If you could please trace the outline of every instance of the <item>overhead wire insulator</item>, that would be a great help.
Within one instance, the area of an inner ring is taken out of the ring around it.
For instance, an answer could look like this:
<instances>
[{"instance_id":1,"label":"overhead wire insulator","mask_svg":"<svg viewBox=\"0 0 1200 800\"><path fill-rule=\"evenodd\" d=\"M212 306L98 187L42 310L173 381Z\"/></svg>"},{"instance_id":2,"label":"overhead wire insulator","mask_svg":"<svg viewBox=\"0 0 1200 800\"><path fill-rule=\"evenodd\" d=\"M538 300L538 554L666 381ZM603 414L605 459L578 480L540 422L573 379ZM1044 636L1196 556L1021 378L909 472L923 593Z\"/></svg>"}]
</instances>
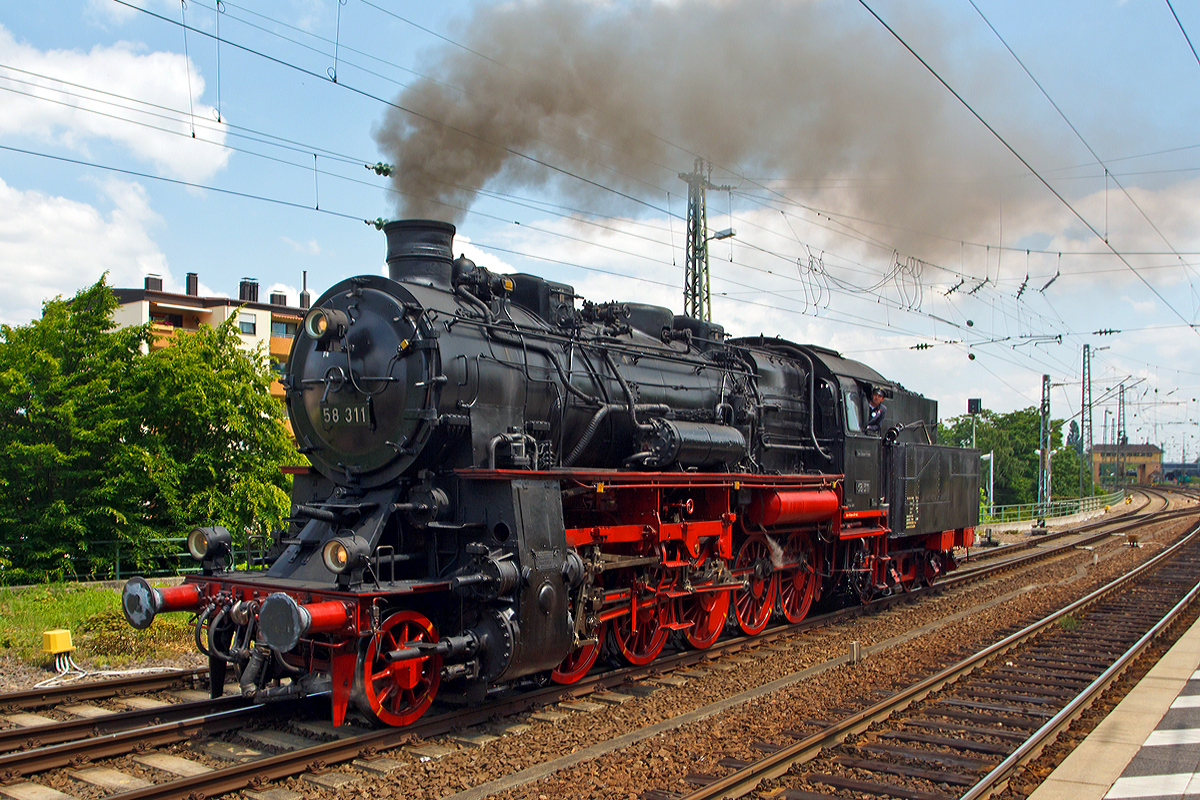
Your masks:
<instances>
[{"instance_id":1,"label":"overhead wire insulator","mask_svg":"<svg viewBox=\"0 0 1200 800\"><path fill-rule=\"evenodd\" d=\"M1094 335L1110 335L1122 332L1120 330L1112 329L1101 329L1094 332Z\"/></svg>"},{"instance_id":2,"label":"overhead wire insulator","mask_svg":"<svg viewBox=\"0 0 1200 800\"><path fill-rule=\"evenodd\" d=\"M370 225L376 228L376 230L381 230L389 221L381 217L374 220L364 220L364 224Z\"/></svg>"},{"instance_id":3,"label":"overhead wire insulator","mask_svg":"<svg viewBox=\"0 0 1200 800\"><path fill-rule=\"evenodd\" d=\"M924 350L932 348L934 345L930 343L918 343L918 344L911 346L910 349L917 350Z\"/></svg>"},{"instance_id":4,"label":"overhead wire insulator","mask_svg":"<svg viewBox=\"0 0 1200 800\"><path fill-rule=\"evenodd\" d=\"M364 165L366 169L373 170L377 175L386 176L390 176L394 170L393 166L382 162L378 162L373 165L368 164Z\"/></svg>"}]
</instances>

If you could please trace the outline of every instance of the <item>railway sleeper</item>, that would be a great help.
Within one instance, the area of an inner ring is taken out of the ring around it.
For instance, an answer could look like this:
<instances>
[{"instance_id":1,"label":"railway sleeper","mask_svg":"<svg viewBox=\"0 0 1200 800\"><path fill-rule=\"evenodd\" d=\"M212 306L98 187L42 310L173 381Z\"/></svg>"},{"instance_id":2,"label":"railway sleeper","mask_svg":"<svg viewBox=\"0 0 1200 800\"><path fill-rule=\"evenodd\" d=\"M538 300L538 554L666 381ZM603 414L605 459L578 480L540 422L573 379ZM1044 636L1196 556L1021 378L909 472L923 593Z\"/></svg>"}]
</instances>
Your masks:
<instances>
[{"instance_id":1,"label":"railway sleeper","mask_svg":"<svg viewBox=\"0 0 1200 800\"><path fill-rule=\"evenodd\" d=\"M988 677L1011 677L1015 680L1052 686L1060 686L1068 688L1081 688L1091 682L1088 678L1081 677L1076 673L1071 673L1055 671L1036 672L1020 670L1016 668L1004 667L993 670Z\"/></svg>"},{"instance_id":2,"label":"railway sleeper","mask_svg":"<svg viewBox=\"0 0 1200 800\"><path fill-rule=\"evenodd\" d=\"M872 753L881 753L914 761L941 764L952 767L959 767L972 770L983 770L991 767L997 762L992 759L984 759L930 750L923 750L881 743L864 743L856 746L857 750Z\"/></svg>"},{"instance_id":3,"label":"railway sleeper","mask_svg":"<svg viewBox=\"0 0 1200 800\"><path fill-rule=\"evenodd\" d=\"M1027 703L1037 705L1051 705L1056 706L1061 705L1058 698L1050 698L1015 692L990 691L974 688L969 685L959 688L958 693L967 697L1007 701L1015 703Z\"/></svg>"},{"instance_id":4,"label":"railway sleeper","mask_svg":"<svg viewBox=\"0 0 1200 800\"><path fill-rule=\"evenodd\" d=\"M1040 717L1046 719L1053 717L1055 712L1050 710L1037 708L1026 708L1018 706L989 703L948 697L940 698L937 702L943 704L1017 716Z\"/></svg>"},{"instance_id":5,"label":"railway sleeper","mask_svg":"<svg viewBox=\"0 0 1200 800\"><path fill-rule=\"evenodd\" d=\"M946 747L955 749L994 755L1006 756L1016 749L1005 745L990 743L910 732L898 731L900 732L883 732L878 735L880 739L926 744Z\"/></svg>"},{"instance_id":6,"label":"railway sleeper","mask_svg":"<svg viewBox=\"0 0 1200 800\"><path fill-rule=\"evenodd\" d=\"M900 724L925 729L945 731L950 731L987 736L1007 741L1024 742L1028 736L1024 733L980 726L934 720L930 720L914 718L900 719Z\"/></svg>"},{"instance_id":7,"label":"railway sleeper","mask_svg":"<svg viewBox=\"0 0 1200 800\"><path fill-rule=\"evenodd\" d=\"M997 683L983 680L970 682L967 686L973 689L989 691L1003 691L1016 690L1023 694L1034 695L1066 699L1070 699L1076 696L1078 692L1068 691L1054 687L1038 685L1031 685L1024 683Z\"/></svg>"},{"instance_id":8,"label":"railway sleeper","mask_svg":"<svg viewBox=\"0 0 1200 800\"><path fill-rule=\"evenodd\" d=\"M844 767L872 772L897 775L925 780L935 783L944 783L954 785L971 787L977 782L975 777L958 773L942 770L934 771L902 764L866 759L860 759L849 757L836 757L832 761Z\"/></svg>"},{"instance_id":9,"label":"railway sleeper","mask_svg":"<svg viewBox=\"0 0 1200 800\"><path fill-rule=\"evenodd\" d=\"M954 800L951 796L939 793L925 792L894 784L859 780L823 773L806 773L803 778L806 782L824 784L835 788L881 796L895 797L904 800Z\"/></svg>"},{"instance_id":10,"label":"railway sleeper","mask_svg":"<svg viewBox=\"0 0 1200 800\"><path fill-rule=\"evenodd\" d=\"M1033 730L1039 727L1043 723L1019 717L1003 717L992 714L986 714L947 708L926 708L925 712L952 719L956 719L985 724L996 724L1024 730Z\"/></svg>"}]
</instances>

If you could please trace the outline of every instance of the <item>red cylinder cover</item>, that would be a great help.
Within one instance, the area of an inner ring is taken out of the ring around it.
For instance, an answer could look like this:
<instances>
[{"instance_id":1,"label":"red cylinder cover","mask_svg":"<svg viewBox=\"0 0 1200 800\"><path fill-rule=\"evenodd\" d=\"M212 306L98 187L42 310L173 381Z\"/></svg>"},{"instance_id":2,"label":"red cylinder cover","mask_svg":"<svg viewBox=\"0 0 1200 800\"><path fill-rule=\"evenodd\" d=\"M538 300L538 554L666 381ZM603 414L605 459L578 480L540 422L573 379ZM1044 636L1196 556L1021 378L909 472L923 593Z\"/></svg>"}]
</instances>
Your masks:
<instances>
[{"instance_id":1,"label":"red cylinder cover","mask_svg":"<svg viewBox=\"0 0 1200 800\"><path fill-rule=\"evenodd\" d=\"M769 526L806 523L826 520L832 518L839 510L839 500L835 491L827 488L821 489L802 489L756 492L746 515L746 521L753 525Z\"/></svg>"},{"instance_id":2,"label":"red cylinder cover","mask_svg":"<svg viewBox=\"0 0 1200 800\"><path fill-rule=\"evenodd\" d=\"M184 584L176 586L156 588L158 604L155 613L175 611L193 611L199 608L200 600L202 596L201 587L195 584Z\"/></svg>"},{"instance_id":3,"label":"red cylinder cover","mask_svg":"<svg viewBox=\"0 0 1200 800\"><path fill-rule=\"evenodd\" d=\"M308 605L301 607L309 614L311 622L307 629L307 634L337 631L346 625L351 619L351 612L347 604L341 601L326 601Z\"/></svg>"}]
</instances>

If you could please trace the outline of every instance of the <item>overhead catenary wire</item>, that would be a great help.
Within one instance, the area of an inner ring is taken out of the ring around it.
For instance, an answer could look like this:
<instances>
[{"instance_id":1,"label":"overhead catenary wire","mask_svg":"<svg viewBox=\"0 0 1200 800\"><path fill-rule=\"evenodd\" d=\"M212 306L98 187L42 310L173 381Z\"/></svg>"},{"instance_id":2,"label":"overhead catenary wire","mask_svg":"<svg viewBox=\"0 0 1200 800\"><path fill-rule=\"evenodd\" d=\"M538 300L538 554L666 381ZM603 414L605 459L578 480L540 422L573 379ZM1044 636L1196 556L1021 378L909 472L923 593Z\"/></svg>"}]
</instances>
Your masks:
<instances>
[{"instance_id":1,"label":"overhead catenary wire","mask_svg":"<svg viewBox=\"0 0 1200 800\"><path fill-rule=\"evenodd\" d=\"M668 221L670 221L671 212L670 207L667 207L667 209L665 215L663 215L667 217ZM664 232L669 234L667 235L670 235L670 230L668 230ZM886 242L881 242L881 245L886 245ZM351 216L349 215L345 215L349 217ZM740 246L740 241L739 243L739 248ZM551 234L554 235L558 235L556 234ZM895 330L893 329L888 329L891 330ZM353 217L351 218L355 218L357 217ZM794 260L793 258L793 262L794 264ZM670 285L672 284L668 284L666 285ZM324 170L321 171L324 172Z\"/></svg>"},{"instance_id":2,"label":"overhead catenary wire","mask_svg":"<svg viewBox=\"0 0 1200 800\"><path fill-rule=\"evenodd\" d=\"M195 117L194 111L190 69L190 59L188 53L187 39L186 6L187 0L180 0L183 38L184 61L189 109L189 115L192 121L192 137L195 138L195 129L194 125Z\"/></svg>"},{"instance_id":3,"label":"overhead catenary wire","mask_svg":"<svg viewBox=\"0 0 1200 800\"><path fill-rule=\"evenodd\" d=\"M1178 16L1170 0L1165 0L1168 7L1187 43L1198 65L1200 65L1200 54L1198 54L1196 48Z\"/></svg>"},{"instance_id":4,"label":"overhead catenary wire","mask_svg":"<svg viewBox=\"0 0 1200 800\"><path fill-rule=\"evenodd\" d=\"M1114 184L1120 189L1127 200L1139 213L1159 237L1176 256L1186 269L1190 267L1167 239L1165 235L1131 194L1116 177L1112 175L1109 168L1045 88L978 7L974 0L968 0L976 12L1063 120L1096 161L1103 168L1105 181L1105 234L1102 239L1108 246L1108 182L1111 177ZM1170 8L1170 0L1166 1Z\"/></svg>"},{"instance_id":5,"label":"overhead catenary wire","mask_svg":"<svg viewBox=\"0 0 1200 800\"><path fill-rule=\"evenodd\" d=\"M299 148L295 148L299 150L301 149ZM559 234L553 234L556 235L561 235ZM349 161L353 161L351 160L346 160ZM319 173L319 170L316 171ZM285 161L284 163L286 163Z\"/></svg>"},{"instance_id":6,"label":"overhead catenary wire","mask_svg":"<svg viewBox=\"0 0 1200 800\"><path fill-rule=\"evenodd\" d=\"M989 123L926 61L889 25L877 14L865 0L859 0L860 4L887 29L897 41L924 66L935 79L940 83L1016 158L1032 173L1045 188L1049 191L1082 223L1099 239L1104 239L1092 223L1076 210L1072 204L1057 190ZM1180 312L1114 248L1109 245L1111 251L1167 308L1184 322L1195 335L1200 336L1200 331Z\"/></svg>"},{"instance_id":7,"label":"overhead catenary wire","mask_svg":"<svg viewBox=\"0 0 1200 800\"><path fill-rule=\"evenodd\" d=\"M382 97L343 81L335 85L365 98L370 99L474 140L551 171L581 182L592 187L615 195L660 213L666 213L666 210L650 202L583 176L512 147L490 141L481 135L462 129ZM326 80L324 76L299 65L226 39L226 44L281 66L315 78ZM189 26L124 0L113 0L113 2L148 15L169 24L183 26L199 35L211 38L213 34Z\"/></svg>"},{"instance_id":8,"label":"overhead catenary wire","mask_svg":"<svg viewBox=\"0 0 1200 800\"><path fill-rule=\"evenodd\" d=\"M262 54L257 51L254 50L249 48L245 48L250 52L253 52L260 55L263 55L268 58L278 61L278 59L274 59L274 57L269 56L265 56L265 54ZM292 66L292 68L298 69L303 72L309 72L303 68L295 66L296 65L290 65L288 66ZM381 102L386 102L384 103L388 102L383 100L379 98L375 98L381 100ZM153 16L153 12L145 12L147 13L151 13ZM568 174L572 174L574 173L570 173L567 170ZM118 0L119 3L123 0ZM171 22L171 19L166 21ZM130 5L126 3L125 3L125 5ZM134 6L130 6L135 8L137 8ZM287 63L285 62L281 62L285 64ZM618 192L618 194L624 194ZM145 10L143 9L138 9L141 10ZM360 90L356 90L354 91L358 91ZM588 179L583 179L586 180Z\"/></svg>"}]
</instances>

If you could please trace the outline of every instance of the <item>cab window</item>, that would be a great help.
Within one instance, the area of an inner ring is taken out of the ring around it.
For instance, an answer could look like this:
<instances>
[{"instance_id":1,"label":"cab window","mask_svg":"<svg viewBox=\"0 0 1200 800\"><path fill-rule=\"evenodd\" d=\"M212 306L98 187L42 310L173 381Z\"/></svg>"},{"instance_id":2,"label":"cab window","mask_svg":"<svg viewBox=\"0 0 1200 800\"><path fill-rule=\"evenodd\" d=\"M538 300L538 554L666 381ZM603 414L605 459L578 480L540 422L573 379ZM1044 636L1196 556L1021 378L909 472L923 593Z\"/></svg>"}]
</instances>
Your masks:
<instances>
[{"instance_id":1,"label":"cab window","mask_svg":"<svg viewBox=\"0 0 1200 800\"><path fill-rule=\"evenodd\" d=\"M861 420L859 412L860 400L858 393L855 391L845 393L846 424L848 432L861 432L862 428Z\"/></svg>"}]
</instances>

